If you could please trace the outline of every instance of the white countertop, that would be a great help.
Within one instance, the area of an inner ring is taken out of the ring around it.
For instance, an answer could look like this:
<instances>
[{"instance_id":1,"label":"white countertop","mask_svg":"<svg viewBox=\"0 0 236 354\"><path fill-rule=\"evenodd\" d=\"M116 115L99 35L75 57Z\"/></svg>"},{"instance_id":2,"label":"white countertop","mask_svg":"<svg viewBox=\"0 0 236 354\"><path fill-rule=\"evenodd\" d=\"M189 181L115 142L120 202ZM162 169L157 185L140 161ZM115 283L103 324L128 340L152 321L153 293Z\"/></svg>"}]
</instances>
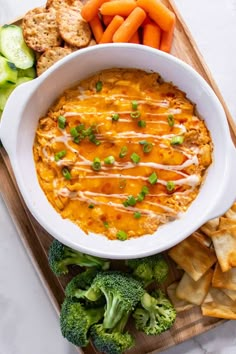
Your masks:
<instances>
[{"instance_id":1,"label":"white countertop","mask_svg":"<svg viewBox=\"0 0 236 354\"><path fill-rule=\"evenodd\" d=\"M0 196L0 339L0 354L76 354L75 348L61 337L58 318L23 247L3 201ZM200 0L196 1L184 0L175 0L201 51L215 79L236 122L236 4L236 0ZM172 348L162 353L169 354L236 354L236 324L233 320L223 325ZM44 4L45 0L0 0L0 24L7 23L22 15L29 9Z\"/></svg>"}]
</instances>

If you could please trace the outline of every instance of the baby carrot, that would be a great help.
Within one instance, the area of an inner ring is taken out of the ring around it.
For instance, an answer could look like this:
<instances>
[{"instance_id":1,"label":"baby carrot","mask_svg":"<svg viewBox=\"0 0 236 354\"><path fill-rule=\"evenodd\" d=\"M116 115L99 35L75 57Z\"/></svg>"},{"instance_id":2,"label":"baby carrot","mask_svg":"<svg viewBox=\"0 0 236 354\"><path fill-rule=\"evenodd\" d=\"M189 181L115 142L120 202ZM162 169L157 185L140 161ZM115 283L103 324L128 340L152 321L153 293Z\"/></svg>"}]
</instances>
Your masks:
<instances>
[{"instance_id":1,"label":"baby carrot","mask_svg":"<svg viewBox=\"0 0 236 354\"><path fill-rule=\"evenodd\" d=\"M153 19L160 27L163 31L167 31L170 30L175 20L175 16L173 12L168 9L160 0L137 0L137 5L147 12L151 19Z\"/></svg>"},{"instance_id":2,"label":"baby carrot","mask_svg":"<svg viewBox=\"0 0 236 354\"><path fill-rule=\"evenodd\" d=\"M143 27L143 44L154 48L159 49L160 45L161 37L161 30L159 26L156 23L152 22L153 23L148 23L144 26Z\"/></svg>"},{"instance_id":3,"label":"baby carrot","mask_svg":"<svg viewBox=\"0 0 236 354\"><path fill-rule=\"evenodd\" d=\"M168 53L171 51L171 48L173 40L175 24L175 21L169 31L163 31L162 33L160 46L160 50L161 50Z\"/></svg>"},{"instance_id":4,"label":"baby carrot","mask_svg":"<svg viewBox=\"0 0 236 354\"><path fill-rule=\"evenodd\" d=\"M104 15L102 16L103 24L106 26L110 25L109 24L112 20L114 16Z\"/></svg>"},{"instance_id":5,"label":"baby carrot","mask_svg":"<svg viewBox=\"0 0 236 354\"><path fill-rule=\"evenodd\" d=\"M100 6L105 2L110 0L90 0L86 2L82 8L81 12L81 16L88 22L90 22L98 13Z\"/></svg>"},{"instance_id":6,"label":"baby carrot","mask_svg":"<svg viewBox=\"0 0 236 354\"><path fill-rule=\"evenodd\" d=\"M90 26L95 39L98 44L103 34L103 28L100 20L98 15L96 15L89 23Z\"/></svg>"},{"instance_id":7,"label":"baby carrot","mask_svg":"<svg viewBox=\"0 0 236 354\"><path fill-rule=\"evenodd\" d=\"M145 19L146 18L146 14L144 10L139 7L136 7L125 20L115 33L113 37L113 42L128 42L141 25Z\"/></svg>"},{"instance_id":8,"label":"baby carrot","mask_svg":"<svg viewBox=\"0 0 236 354\"><path fill-rule=\"evenodd\" d=\"M136 31L129 41L129 43L131 43L140 44L140 40L138 31Z\"/></svg>"},{"instance_id":9,"label":"baby carrot","mask_svg":"<svg viewBox=\"0 0 236 354\"><path fill-rule=\"evenodd\" d=\"M136 1L132 0L116 0L108 2L107 2L101 5L100 12L103 15L109 15L113 16L118 15L126 17L137 7L137 5Z\"/></svg>"},{"instance_id":10,"label":"baby carrot","mask_svg":"<svg viewBox=\"0 0 236 354\"><path fill-rule=\"evenodd\" d=\"M112 20L104 32L100 40L99 44L106 43L111 43L114 34L117 30L122 24L124 21L123 17L116 15Z\"/></svg>"}]
</instances>

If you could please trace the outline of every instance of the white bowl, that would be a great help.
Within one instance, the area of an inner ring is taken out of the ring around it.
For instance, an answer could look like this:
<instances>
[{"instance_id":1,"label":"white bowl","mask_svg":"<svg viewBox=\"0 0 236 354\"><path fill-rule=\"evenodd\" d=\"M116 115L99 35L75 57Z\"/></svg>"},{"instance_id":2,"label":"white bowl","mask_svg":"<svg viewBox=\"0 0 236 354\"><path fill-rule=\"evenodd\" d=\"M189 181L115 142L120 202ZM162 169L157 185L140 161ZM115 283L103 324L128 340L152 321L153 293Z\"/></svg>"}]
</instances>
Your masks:
<instances>
[{"instance_id":1,"label":"white bowl","mask_svg":"<svg viewBox=\"0 0 236 354\"><path fill-rule=\"evenodd\" d=\"M29 209L38 222L53 236L68 246L86 253L108 258L125 259L146 256L166 250L184 239L208 220L224 213L231 205L235 199L236 193L236 151L231 140L227 120L223 109L218 99L212 90L202 77L188 65L172 56L148 47L132 44L108 44L86 48L73 53L54 65L40 77L17 88L9 98L3 114L0 129L0 137L10 159L18 186ZM101 70L114 67L121 68L136 68L160 73L165 81L171 81L187 94L188 98L197 104L198 113L203 117L210 132L214 143L213 162L208 170L206 178L197 197L188 210L180 219L162 226L153 234L124 241L112 241L101 235L90 234L86 235L80 228L70 221L62 218L55 210L48 201L38 182L33 158L32 147L39 118L45 114L55 99L61 95L65 88L71 87L79 81Z\"/></svg>"}]
</instances>

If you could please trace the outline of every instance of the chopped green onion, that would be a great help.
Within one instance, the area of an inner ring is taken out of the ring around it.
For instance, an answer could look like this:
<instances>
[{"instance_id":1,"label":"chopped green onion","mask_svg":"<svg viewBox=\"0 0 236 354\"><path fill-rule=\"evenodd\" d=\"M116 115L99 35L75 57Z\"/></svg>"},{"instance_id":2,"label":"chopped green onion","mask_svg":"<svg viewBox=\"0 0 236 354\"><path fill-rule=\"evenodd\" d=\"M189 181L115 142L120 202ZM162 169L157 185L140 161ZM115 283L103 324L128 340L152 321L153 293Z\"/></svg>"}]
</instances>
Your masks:
<instances>
[{"instance_id":1,"label":"chopped green onion","mask_svg":"<svg viewBox=\"0 0 236 354\"><path fill-rule=\"evenodd\" d=\"M61 159L66 155L66 150L62 150L62 151L57 152L54 157L55 161L57 162Z\"/></svg>"},{"instance_id":2,"label":"chopped green onion","mask_svg":"<svg viewBox=\"0 0 236 354\"><path fill-rule=\"evenodd\" d=\"M62 169L62 173L65 179L70 180L71 179L71 175L69 170L67 170L69 169L65 167Z\"/></svg>"},{"instance_id":3,"label":"chopped green onion","mask_svg":"<svg viewBox=\"0 0 236 354\"><path fill-rule=\"evenodd\" d=\"M143 128L146 127L146 121L142 120L139 120L138 122L138 126Z\"/></svg>"},{"instance_id":4,"label":"chopped green onion","mask_svg":"<svg viewBox=\"0 0 236 354\"><path fill-rule=\"evenodd\" d=\"M75 138L79 136L79 134L76 127L74 127L70 129L70 132L71 136Z\"/></svg>"},{"instance_id":5,"label":"chopped green onion","mask_svg":"<svg viewBox=\"0 0 236 354\"><path fill-rule=\"evenodd\" d=\"M141 191L142 195L143 193L145 197L149 192L149 188L147 186L143 186Z\"/></svg>"},{"instance_id":6,"label":"chopped green onion","mask_svg":"<svg viewBox=\"0 0 236 354\"><path fill-rule=\"evenodd\" d=\"M119 187L120 189L124 189L126 186L126 181L127 183L126 179L122 179L119 183Z\"/></svg>"},{"instance_id":7,"label":"chopped green onion","mask_svg":"<svg viewBox=\"0 0 236 354\"><path fill-rule=\"evenodd\" d=\"M149 192L149 188L147 186L143 186L141 191L138 195L137 197L137 201L139 202L143 201L145 197Z\"/></svg>"},{"instance_id":8,"label":"chopped green onion","mask_svg":"<svg viewBox=\"0 0 236 354\"><path fill-rule=\"evenodd\" d=\"M131 118L135 119L140 118L141 114L141 112L137 110L138 111L131 112L130 114Z\"/></svg>"},{"instance_id":9,"label":"chopped green onion","mask_svg":"<svg viewBox=\"0 0 236 354\"><path fill-rule=\"evenodd\" d=\"M128 148L125 146L123 146L120 151L119 157L121 158L125 157L128 151Z\"/></svg>"},{"instance_id":10,"label":"chopped green onion","mask_svg":"<svg viewBox=\"0 0 236 354\"><path fill-rule=\"evenodd\" d=\"M66 118L65 117L60 115L58 118L58 126L60 129L64 129L66 125Z\"/></svg>"},{"instance_id":11,"label":"chopped green onion","mask_svg":"<svg viewBox=\"0 0 236 354\"><path fill-rule=\"evenodd\" d=\"M172 181L168 181L166 185L167 190L170 192L174 190L175 188L175 183Z\"/></svg>"},{"instance_id":12,"label":"chopped green onion","mask_svg":"<svg viewBox=\"0 0 236 354\"><path fill-rule=\"evenodd\" d=\"M105 228L109 228L109 226L108 222L104 221L106 222L103 223Z\"/></svg>"},{"instance_id":13,"label":"chopped green onion","mask_svg":"<svg viewBox=\"0 0 236 354\"><path fill-rule=\"evenodd\" d=\"M112 155L110 156L109 156L105 158L104 157L104 162L107 164L114 164L115 163L115 159Z\"/></svg>"},{"instance_id":14,"label":"chopped green onion","mask_svg":"<svg viewBox=\"0 0 236 354\"><path fill-rule=\"evenodd\" d=\"M76 130L79 132L83 131L85 129L85 125L83 124L78 124L80 125L76 126Z\"/></svg>"},{"instance_id":15,"label":"chopped green onion","mask_svg":"<svg viewBox=\"0 0 236 354\"><path fill-rule=\"evenodd\" d=\"M88 208L93 209L94 208L94 204L89 204Z\"/></svg>"},{"instance_id":16,"label":"chopped green onion","mask_svg":"<svg viewBox=\"0 0 236 354\"><path fill-rule=\"evenodd\" d=\"M124 201L123 204L126 208L127 207L129 206L128 201Z\"/></svg>"},{"instance_id":17,"label":"chopped green onion","mask_svg":"<svg viewBox=\"0 0 236 354\"><path fill-rule=\"evenodd\" d=\"M120 117L121 116L117 113L114 113L112 116L112 121L118 121Z\"/></svg>"},{"instance_id":18,"label":"chopped green onion","mask_svg":"<svg viewBox=\"0 0 236 354\"><path fill-rule=\"evenodd\" d=\"M173 145L179 145L183 143L184 141L184 137L182 136L175 136L173 137L172 138L170 144Z\"/></svg>"},{"instance_id":19,"label":"chopped green onion","mask_svg":"<svg viewBox=\"0 0 236 354\"><path fill-rule=\"evenodd\" d=\"M102 143L97 139L96 140L96 136L93 134L92 133L89 137L90 142L91 142L97 146L98 146Z\"/></svg>"},{"instance_id":20,"label":"chopped green onion","mask_svg":"<svg viewBox=\"0 0 236 354\"><path fill-rule=\"evenodd\" d=\"M167 118L168 124L170 127L173 127L175 123L174 116L171 114L169 114Z\"/></svg>"},{"instance_id":21,"label":"chopped green onion","mask_svg":"<svg viewBox=\"0 0 236 354\"><path fill-rule=\"evenodd\" d=\"M118 231L116 235L118 240L123 241L127 240L127 235L125 231L119 230L121 231Z\"/></svg>"},{"instance_id":22,"label":"chopped green onion","mask_svg":"<svg viewBox=\"0 0 236 354\"><path fill-rule=\"evenodd\" d=\"M132 155L130 157L133 162L137 164L137 162L138 164L140 160L140 156L134 152L133 154L132 152Z\"/></svg>"},{"instance_id":23,"label":"chopped green onion","mask_svg":"<svg viewBox=\"0 0 236 354\"><path fill-rule=\"evenodd\" d=\"M141 145L144 145L148 143L146 140L141 140L143 141L139 141L140 146Z\"/></svg>"},{"instance_id":24,"label":"chopped green onion","mask_svg":"<svg viewBox=\"0 0 236 354\"><path fill-rule=\"evenodd\" d=\"M153 147L153 144L148 142L146 143L145 143L143 147L143 151L144 153L148 153L152 151Z\"/></svg>"},{"instance_id":25,"label":"chopped green onion","mask_svg":"<svg viewBox=\"0 0 236 354\"><path fill-rule=\"evenodd\" d=\"M138 102L135 100L134 99L131 103L132 107L133 110L137 110L138 106Z\"/></svg>"},{"instance_id":26,"label":"chopped green onion","mask_svg":"<svg viewBox=\"0 0 236 354\"><path fill-rule=\"evenodd\" d=\"M158 179L157 175L154 171L149 177L148 179L149 183L153 185L156 184L156 183Z\"/></svg>"},{"instance_id":27,"label":"chopped green onion","mask_svg":"<svg viewBox=\"0 0 236 354\"><path fill-rule=\"evenodd\" d=\"M128 196L127 201L129 206L134 206L136 204L136 200L134 196L133 195L129 195L131 196Z\"/></svg>"},{"instance_id":28,"label":"chopped green onion","mask_svg":"<svg viewBox=\"0 0 236 354\"><path fill-rule=\"evenodd\" d=\"M73 141L74 143L79 144L81 140L79 137L80 136L78 136L74 138Z\"/></svg>"},{"instance_id":29,"label":"chopped green onion","mask_svg":"<svg viewBox=\"0 0 236 354\"><path fill-rule=\"evenodd\" d=\"M92 164L92 169L96 171L99 171L101 168L101 160L97 157L95 157Z\"/></svg>"},{"instance_id":30,"label":"chopped green onion","mask_svg":"<svg viewBox=\"0 0 236 354\"><path fill-rule=\"evenodd\" d=\"M99 92L101 91L103 86L102 81L98 81L97 83L96 81L96 91Z\"/></svg>"},{"instance_id":31,"label":"chopped green onion","mask_svg":"<svg viewBox=\"0 0 236 354\"><path fill-rule=\"evenodd\" d=\"M138 202L142 202L144 199L145 195L141 192L137 195L137 200Z\"/></svg>"},{"instance_id":32,"label":"chopped green onion","mask_svg":"<svg viewBox=\"0 0 236 354\"><path fill-rule=\"evenodd\" d=\"M141 213L139 212L134 212L133 216L134 214L134 218L138 219L141 218Z\"/></svg>"}]
</instances>

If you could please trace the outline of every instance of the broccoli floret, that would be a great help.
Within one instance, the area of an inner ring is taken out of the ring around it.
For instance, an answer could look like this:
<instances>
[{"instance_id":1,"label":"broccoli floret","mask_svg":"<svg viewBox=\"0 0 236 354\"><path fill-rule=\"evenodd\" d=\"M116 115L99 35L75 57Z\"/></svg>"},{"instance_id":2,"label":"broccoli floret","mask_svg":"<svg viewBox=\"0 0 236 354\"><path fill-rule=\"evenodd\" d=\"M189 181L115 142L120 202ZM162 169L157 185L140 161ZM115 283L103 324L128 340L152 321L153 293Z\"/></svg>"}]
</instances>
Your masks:
<instances>
[{"instance_id":1,"label":"broccoli floret","mask_svg":"<svg viewBox=\"0 0 236 354\"><path fill-rule=\"evenodd\" d=\"M167 330L172 326L174 322L176 317L176 313L175 309L171 303L166 297L161 290L157 290L150 295L146 292L142 297L141 302L141 307L137 307L133 314L135 321L136 328L141 331L142 331L148 335L157 335Z\"/></svg>"},{"instance_id":2,"label":"broccoli floret","mask_svg":"<svg viewBox=\"0 0 236 354\"><path fill-rule=\"evenodd\" d=\"M90 289L88 292L91 291L93 295L97 293L99 299L99 292L105 296L106 302L103 325L105 329L110 329L114 328L117 324L124 316L128 315L133 311L140 300L145 291L142 286L141 282L126 274L118 271L111 271L107 272L102 272L98 273L94 279Z\"/></svg>"},{"instance_id":3,"label":"broccoli floret","mask_svg":"<svg viewBox=\"0 0 236 354\"><path fill-rule=\"evenodd\" d=\"M97 350L106 354L120 354L134 346L134 339L128 332L122 333L124 332L124 328L128 320L128 316L124 316L121 320L113 330L108 330L104 328L103 324L96 324L91 327L91 338L93 343Z\"/></svg>"},{"instance_id":4,"label":"broccoli floret","mask_svg":"<svg viewBox=\"0 0 236 354\"><path fill-rule=\"evenodd\" d=\"M95 267L106 270L110 267L110 262L104 259L93 256L88 255L72 249L62 244L58 240L54 239L49 249L49 264L52 271L58 276L64 275L68 273L68 265L77 265L83 267Z\"/></svg>"},{"instance_id":5,"label":"broccoli floret","mask_svg":"<svg viewBox=\"0 0 236 354\"><path fill-rule=\"evenodd\" d=\"M104 307L91 309L93 308L88 309L79 302L76 302L70 299L66 298L62 305L60 317L60 322L61 332L64 337L69 341L75 345L80 347L84 347L88 345L89 341L89 335L88 333L92 325L98 323L103 317L104 311Z\"/></svg>"},{"instance_id":6,"label":"broccoli floret","mask_svg":"<svg viewBox=\"0 0 236 354\"><path fill-rule=\"evenodd\" d=\"M157 254L155 255L138 259L131 259L126 261L126 264L131 268L133 272L132 275L137 278L143 281L144 286L146 287L155 281L159 284L163 283L167 278L169 269L167 263L162 255L163 254Z\"/></svg>"}]
</instances>

